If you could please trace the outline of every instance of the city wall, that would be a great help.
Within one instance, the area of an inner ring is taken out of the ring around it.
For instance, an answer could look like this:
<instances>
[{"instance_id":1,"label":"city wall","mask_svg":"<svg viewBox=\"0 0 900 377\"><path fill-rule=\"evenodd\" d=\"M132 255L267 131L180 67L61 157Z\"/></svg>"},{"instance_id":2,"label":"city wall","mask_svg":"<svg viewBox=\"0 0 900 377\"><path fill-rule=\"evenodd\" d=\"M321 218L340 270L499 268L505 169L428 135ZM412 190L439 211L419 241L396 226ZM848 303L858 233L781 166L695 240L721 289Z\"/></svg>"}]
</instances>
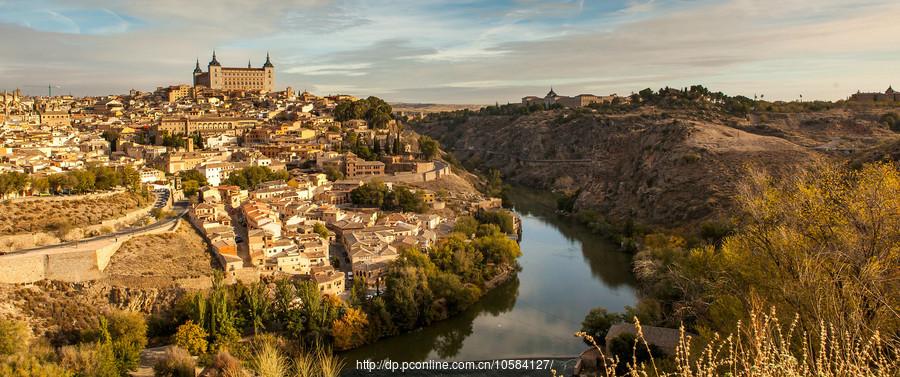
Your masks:
<instances>
[{"instance_id":1,"label":"city wall","mask_svg":"<svg viewBox=\"0 0 900 377\"><path fill-rule=\"evenodd\" d=\"M74 249L69 251L64 248L53 248L46 250L4 255L0 256L0 283L11 284L31 283L42 280L53 280L75 282L99 279L103 277L103 271L109 264L112 257L122 244L134 237L171 232L176 231L183 220L179 219L168 225L150 228L138 233L122 235L98 243L94 249Z\"/></svg>"}]
</instances>

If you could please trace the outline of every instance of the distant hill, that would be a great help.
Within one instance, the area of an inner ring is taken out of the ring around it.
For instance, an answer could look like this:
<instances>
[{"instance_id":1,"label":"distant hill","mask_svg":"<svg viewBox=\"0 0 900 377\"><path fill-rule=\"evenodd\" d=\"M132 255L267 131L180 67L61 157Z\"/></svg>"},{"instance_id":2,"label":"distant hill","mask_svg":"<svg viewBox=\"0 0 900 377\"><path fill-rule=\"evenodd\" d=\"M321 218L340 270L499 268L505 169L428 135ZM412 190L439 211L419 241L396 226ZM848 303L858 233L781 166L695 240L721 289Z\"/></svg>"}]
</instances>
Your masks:
<instances>
[{"instance_id":1,"label":"distant hill","mask_svg":"<svg viewBox=\"0 0 900 377\"><path fill-rule=\"evenodd\" d=\"M392 107L394 111L411 112L415 112L427 114L430 113L445 112L463 110L467 109L472 110L478 110L486 105L470 104L438 104L416 103L389 103Z\"/></svg>"},{"instance_id":2,"label":"distant hill","mask_svg":"<svg viewBox=\"0 0 900 377\"><path fill-rule=\"evenodd\" d=\"M561 109L540 111L517 115L441 114L417 123L416 130L440 140L446 149L468 166L483 170L498 169L506 181L576 195L575 210L592 209L614 221L634 220L639 223L669 228L684 227L706 220L729 216L736 185L747 171L747 166L759 166L775 173L821 158L847 159L884 142L900 139L900 135L879 122L879 111L834 109L814 112L786 113L763 112L742 116L704 109L675 109L644 106L636 109L606 113L585 109L577 110Z\"/></svg>"}]
</instances>

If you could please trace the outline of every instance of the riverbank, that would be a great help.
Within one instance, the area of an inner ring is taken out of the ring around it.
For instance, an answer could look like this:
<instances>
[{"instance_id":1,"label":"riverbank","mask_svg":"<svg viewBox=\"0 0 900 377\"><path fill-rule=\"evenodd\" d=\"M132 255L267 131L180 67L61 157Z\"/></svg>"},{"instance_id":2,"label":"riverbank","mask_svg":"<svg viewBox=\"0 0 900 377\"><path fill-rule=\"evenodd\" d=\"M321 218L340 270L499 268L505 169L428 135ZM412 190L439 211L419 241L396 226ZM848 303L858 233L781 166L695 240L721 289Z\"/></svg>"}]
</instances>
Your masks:
<instances>
[{"instance_id":1,"label":"riverbank","mask_svg":"<svg viewBox=\"0 0 900 377\"><path fill-rule=\"evenodd\" d=\"M342 354L352 368L357 360L376 360L387 359L399 361L446 360L482 360L488 358L517 358L576 355L583 351L585 344L573 336L585 314L593 307L604 306L618 312L636 302L635 282L631 270L631 255L617 251L617 247L574 221L558 216L555 212L555 199L543 192L512 190L513 209L522 220L520 270L503 283L488 292L473 306L455 316L415 331L383 339Z\"/></svg>"}]
</instances>

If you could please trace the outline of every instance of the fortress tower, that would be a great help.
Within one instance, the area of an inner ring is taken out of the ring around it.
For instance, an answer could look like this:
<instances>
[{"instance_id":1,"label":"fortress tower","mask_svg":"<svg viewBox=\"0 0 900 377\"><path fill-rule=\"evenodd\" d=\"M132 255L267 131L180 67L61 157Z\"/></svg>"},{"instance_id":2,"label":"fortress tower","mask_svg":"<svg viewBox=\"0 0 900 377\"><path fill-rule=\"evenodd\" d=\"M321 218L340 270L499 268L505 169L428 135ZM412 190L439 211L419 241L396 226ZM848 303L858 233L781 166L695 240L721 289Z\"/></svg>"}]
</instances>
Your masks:
<instances>
[{"instance_id":1,"label":"fortress tower","mask_svg":"<svg viewBox=\"0 0 900 377\"><path fill-rule=\"evenodd\" d=\"M195 87L206 87L211 89L226 90L254 91L256 90L268 92L274 91L275 72L274 65L271 63L269 54L267 52L266 60L261 68L253 68L248 61L248 65L246 68L240 67L223 67L217 59L215 51L213 51L212 59L208 64L207 72L203 72L199 65L199 59L197 60L193 74L193 82Z\"/></svg>"}]
</instances>

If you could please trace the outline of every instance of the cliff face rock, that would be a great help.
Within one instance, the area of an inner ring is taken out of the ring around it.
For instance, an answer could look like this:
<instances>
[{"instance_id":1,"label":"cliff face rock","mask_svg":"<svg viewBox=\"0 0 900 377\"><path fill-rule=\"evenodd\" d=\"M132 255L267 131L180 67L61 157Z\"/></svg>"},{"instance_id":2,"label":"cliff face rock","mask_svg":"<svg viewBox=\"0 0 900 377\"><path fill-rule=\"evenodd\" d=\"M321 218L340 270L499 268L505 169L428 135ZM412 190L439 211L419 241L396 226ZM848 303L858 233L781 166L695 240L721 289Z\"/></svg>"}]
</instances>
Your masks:
<instances>
[{"instance_id":1,"label":"cliff face rock","mask_svg":"<svg viewBox=\"0 0 900 377\"><path fill-rule=\"evenodd\" d=\"M121 286L110 286L106 295L109 300L109 304L116 308L126 310L147 313L156 313L173 307L177 300L183 293L182 289L172 288L155 289L157 288L145 289L133 288Z\"/></svg>"},{"instance_id":2,"label":"cliff face rock","mask_svg":"<svg viewBox=\"0 0 900 377\"><path fill-rule=\"evenodd\" d=\"M614 221L630 219L640 223L671 228L690 225L706 219L729 216L736 187L751 165L777 173L826 155L819 146L826 142L836 145L865 145L865 140L890 138L893 133L867 120L858 122L841 118L844 114L785 115L773 120L763 116L740 118L707 111L667 110L643 108L631 113L617 114L598 114L587 111L558 110L538 112L522 116L471 116L449 120L423 122L416 125L416 131L440 139L445 149L467 165L483 170L498 169L507 182L577 194L576 210L593 209Z\"/></svg>"}]
</instances>

